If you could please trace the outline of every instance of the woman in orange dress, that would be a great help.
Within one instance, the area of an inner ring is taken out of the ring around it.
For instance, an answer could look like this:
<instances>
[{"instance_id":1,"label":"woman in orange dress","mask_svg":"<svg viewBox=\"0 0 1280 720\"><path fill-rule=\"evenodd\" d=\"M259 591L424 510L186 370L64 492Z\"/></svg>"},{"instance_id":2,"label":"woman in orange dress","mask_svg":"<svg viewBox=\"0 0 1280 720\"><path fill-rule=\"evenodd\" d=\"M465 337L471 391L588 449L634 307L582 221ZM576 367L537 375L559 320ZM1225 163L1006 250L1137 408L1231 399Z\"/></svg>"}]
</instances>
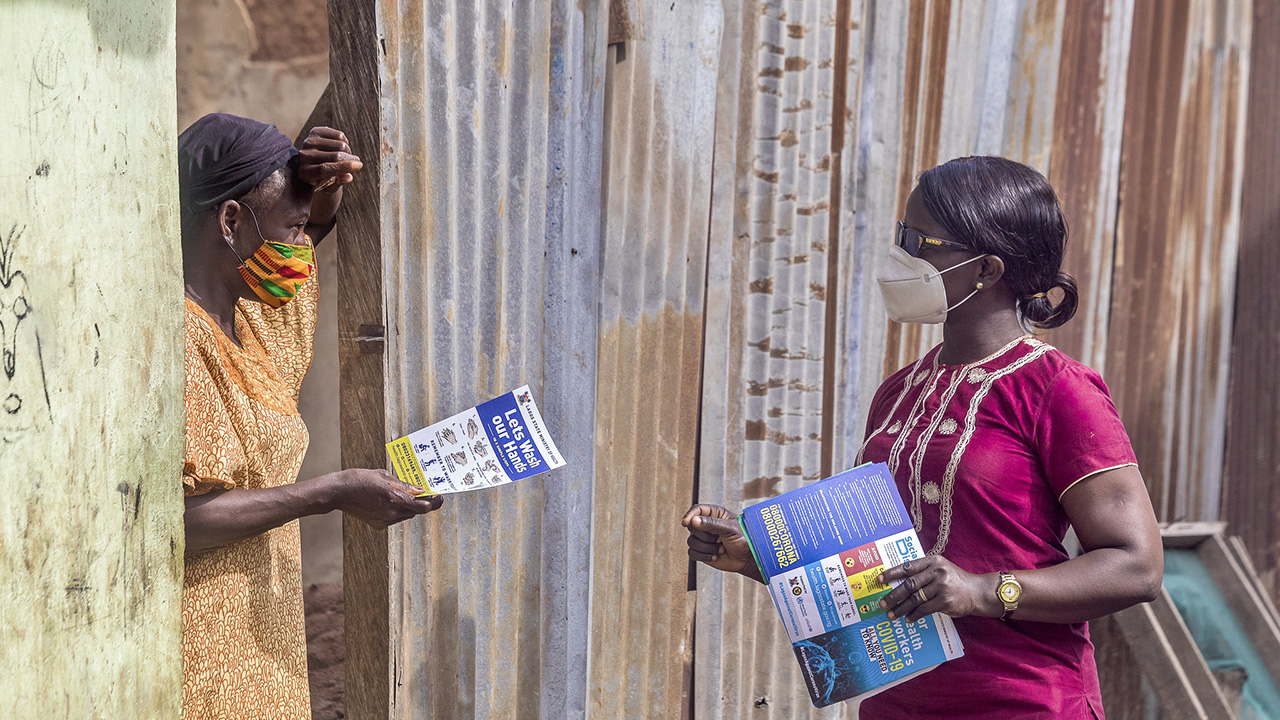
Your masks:
<instances>
[{"instance_id":1,"label":"woman in orange dress","mask_svg":"<svg viewBox=\"0 0 1280 720\"><path fill-rule=\"evenodd\" d=\"M415 499L416 490L382 469L351 469L295 483L309 440L297 407L298 390L310 365L318 302L313 246L331 230L344 186L362 166L339 130L314 128L299 151L272 125L216 113L200 119L179 136L179 153L186 316L186 447L182 479L186 496L186 555L183 603L184 719L310 719L298 518L338 509L380 528L439 508L440 498Z\"/></svg>"}]
</instances>

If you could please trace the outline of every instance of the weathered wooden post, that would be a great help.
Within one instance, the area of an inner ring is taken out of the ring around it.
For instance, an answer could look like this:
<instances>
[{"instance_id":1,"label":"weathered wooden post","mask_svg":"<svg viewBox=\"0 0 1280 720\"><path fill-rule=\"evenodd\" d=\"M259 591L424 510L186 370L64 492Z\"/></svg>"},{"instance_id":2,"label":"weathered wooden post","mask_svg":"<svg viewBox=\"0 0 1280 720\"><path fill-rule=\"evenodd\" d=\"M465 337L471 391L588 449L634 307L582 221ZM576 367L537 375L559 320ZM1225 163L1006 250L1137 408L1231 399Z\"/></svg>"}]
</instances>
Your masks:
<instances>
[{"instance_id":1,"label":"weathered wooden post","mask_svg":"<svg viewBox=\"0 0 1280 720\"><path fill-rule=\"evenodd\" d=\"M176 160L175 31L173 3L141 0L132 3L62 2L0 4L0 95L7 131L0 209L0 531L0 691L5 715L46 718L139 717L178 720L182 693L181 647L183 388L183 301Z\"/></svg>"}]
</instances>

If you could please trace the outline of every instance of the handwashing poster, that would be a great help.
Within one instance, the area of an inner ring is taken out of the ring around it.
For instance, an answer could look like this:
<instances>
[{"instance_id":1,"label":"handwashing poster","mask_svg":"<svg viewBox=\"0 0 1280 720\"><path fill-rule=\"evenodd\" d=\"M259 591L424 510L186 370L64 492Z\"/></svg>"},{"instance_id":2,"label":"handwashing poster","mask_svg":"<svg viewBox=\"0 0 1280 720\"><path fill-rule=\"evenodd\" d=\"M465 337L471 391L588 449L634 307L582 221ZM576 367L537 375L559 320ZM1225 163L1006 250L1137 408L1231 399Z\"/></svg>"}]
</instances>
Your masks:
<instances>
[{"instance_id":1,"label":"handwashing poster","mask_svg":"<svg viewBox=\"0 0 1280 720\"><path fill-rule=\"evenodd\" d=\"M564 466L565 462L549 434L528 386L524 386L389 443L387 447L396 476L402 481L423 488L425 495L455 493L503 485Z\"/></svg>"}]
</instances>

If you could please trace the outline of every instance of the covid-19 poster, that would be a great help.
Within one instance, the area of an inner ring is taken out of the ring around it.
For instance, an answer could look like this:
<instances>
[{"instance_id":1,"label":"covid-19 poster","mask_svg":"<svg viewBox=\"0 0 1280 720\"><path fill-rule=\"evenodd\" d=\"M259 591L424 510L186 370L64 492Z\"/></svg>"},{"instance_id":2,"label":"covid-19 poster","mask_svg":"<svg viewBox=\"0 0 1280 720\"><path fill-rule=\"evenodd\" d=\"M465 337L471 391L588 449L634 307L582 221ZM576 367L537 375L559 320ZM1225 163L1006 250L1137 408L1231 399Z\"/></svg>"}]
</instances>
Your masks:
<instances>
[{"instance_id":1,"label":"covid-19 poster","mask_svg":"<svg viewBox=\"0 0 1280 720\"><path fill-rule=\"evenodd\" d=\"M387 446L395 472L402 481L423 488L425 494L446 494L497 486L524 479L563 466L565 462L550 435L528 387L524 386L391 442Z\"/></svg>"}]
</instances>

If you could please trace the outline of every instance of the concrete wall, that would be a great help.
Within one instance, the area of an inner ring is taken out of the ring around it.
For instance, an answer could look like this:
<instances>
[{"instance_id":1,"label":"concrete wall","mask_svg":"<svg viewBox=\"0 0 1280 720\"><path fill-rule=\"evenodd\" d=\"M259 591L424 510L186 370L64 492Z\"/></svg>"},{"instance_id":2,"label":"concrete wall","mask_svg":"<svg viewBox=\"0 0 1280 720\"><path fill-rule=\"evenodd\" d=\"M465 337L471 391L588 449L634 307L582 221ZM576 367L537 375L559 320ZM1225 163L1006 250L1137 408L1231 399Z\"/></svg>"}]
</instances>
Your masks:
<instances>
[{"instance_id":1,"label":"concrete wall","mask_svg":"<svg viewBox=\"0 0 1280 720\"><path fill-rule=\"evenodd\" d=\"M324 0L302 0L286 3L268 0L177 0L178 125L184 127L208 112L227 112L276 124L286 135L298 131L328 82L328 25Z\"/></svg>"},{"instance_id":2,"label":"concrete wall","mask_svg":"<svg viewBox=\"0 0 1280 720\"><path fill-rule=\"evenodd\" d=\"M0 693L6 713L35 718L178 718L181 694L180 605L183 545L179 475L183 440L182 289L178 230L173 6L161 0L136 0L127 4L69 0L19 1L0 4L0 93L7 142L0 195L0 408L0 549Z\"/></svg>"},{"instance_id":3,"label":"concrete wall","mask_svg":"<svg viewBox=\"0 0 1280 720\"><path fill-rule=\"evenodd\" d=\"M287 136L296 137L328 83L328 27L325 0L299 0L288 4L266 0L177 0L177 73L178 125L181 129L208 112L228 112L276 124ZM300 407L312 440L300 474L304 479L340 469L340 452L336 304L336 247L338 243L336 231L318 249L321 289L320 316L312 368L301 390ZM341 581L341 519L339 513L303 519L302 526L304 584Z\"/></svg>"}]
</instances>

